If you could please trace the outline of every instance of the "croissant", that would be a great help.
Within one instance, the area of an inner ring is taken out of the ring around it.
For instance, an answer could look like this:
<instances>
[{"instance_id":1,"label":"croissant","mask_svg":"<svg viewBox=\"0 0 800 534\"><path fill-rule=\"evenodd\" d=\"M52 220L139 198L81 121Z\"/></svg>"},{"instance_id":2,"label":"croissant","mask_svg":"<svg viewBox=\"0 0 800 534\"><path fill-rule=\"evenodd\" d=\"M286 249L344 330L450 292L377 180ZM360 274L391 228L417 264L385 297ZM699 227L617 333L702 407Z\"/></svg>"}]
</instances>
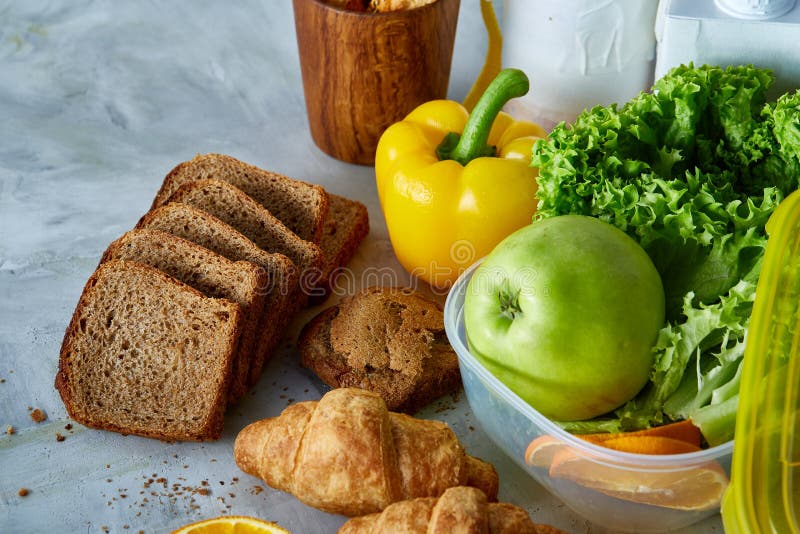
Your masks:
<instances>
[{"instance_id":1,"label":"croissant","mask_svg":"<svg viewBox=\"0 0 800 534\"><path fill-rule=\"evenodd\" d=\"M381 512L350 519L339 529L338 534L393 534L399 532L407 534L451 534L455 532L475 534L557 534L562 532L552 527L534 523L523 509L508 503L488 503L485 495L479 489L461 486L447 489L439 498L419 498L393 503Z\"/></svg>"},{"instance_id":2,"label":"croissant","mask_svg":"<svg viewBox=\"0 0 800 534\"><path fill-rule=\"evenodd\" d=\"M388 411L382 398L376 393L354 388L341 388L330 391L319 400L296 403L285 409L278 417L261 420L247 426L237 436L234 449L235 462L244 472L259 477L272 487L291 493L307 504L327 512L355 516L378 512L394 502L417 497L438 497L449 487L462 485L478 487L492 500L497 499L498 479L493 466L467 454L450 428L443 422L419 419Z\"/></svg>"}]
</instances>

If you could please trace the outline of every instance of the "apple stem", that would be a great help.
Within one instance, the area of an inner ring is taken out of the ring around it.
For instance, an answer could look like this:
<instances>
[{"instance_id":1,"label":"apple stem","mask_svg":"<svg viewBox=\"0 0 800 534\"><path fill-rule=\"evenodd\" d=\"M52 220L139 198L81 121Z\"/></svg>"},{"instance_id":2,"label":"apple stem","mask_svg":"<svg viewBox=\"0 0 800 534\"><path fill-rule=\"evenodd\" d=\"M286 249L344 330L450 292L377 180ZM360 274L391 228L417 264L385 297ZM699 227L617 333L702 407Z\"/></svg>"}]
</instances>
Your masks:
<instances>
[{"instance_id":1,"label":"apple stem","mask_svg":"<svg viewBox=\"0 0 800 534\"><path fill-rule=\"evenodd\" d=\"M513 320L519 315L521 314L522 310L519 303L519 298L521 290L512 291L507 285L503 290L499 291L498 296L500 304L501 313L506 317Z\"/></svg>"}]
</instances>

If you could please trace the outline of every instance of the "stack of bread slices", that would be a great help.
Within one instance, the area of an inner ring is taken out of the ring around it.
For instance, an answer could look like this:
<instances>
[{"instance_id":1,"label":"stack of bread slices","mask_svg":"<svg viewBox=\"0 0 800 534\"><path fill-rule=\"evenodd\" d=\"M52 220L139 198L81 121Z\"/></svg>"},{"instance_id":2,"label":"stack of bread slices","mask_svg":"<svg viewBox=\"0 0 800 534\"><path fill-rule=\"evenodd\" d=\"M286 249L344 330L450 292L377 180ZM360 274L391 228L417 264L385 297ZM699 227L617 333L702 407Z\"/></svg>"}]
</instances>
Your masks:
<instances>
[{"instance_id":1,"label":"stack of bread slices","mask_svg":"<svg viewBox=\"0 0 800 534\"><path fill-rule=\"evenodd\" d=\"M257 168L225 155L207 154L177 165L166 177L150 209L133 229L111 243L84 289L63 340L55 384L71 417L85 426L175 441L216 439L221 436L225 407L238 401L258 380L265 365L297 312L311 300L318 300L328 292L331 273L348 262L369 230L367 211L361 203L331 194L321 187Z\"/></svg>"}]
</instances>

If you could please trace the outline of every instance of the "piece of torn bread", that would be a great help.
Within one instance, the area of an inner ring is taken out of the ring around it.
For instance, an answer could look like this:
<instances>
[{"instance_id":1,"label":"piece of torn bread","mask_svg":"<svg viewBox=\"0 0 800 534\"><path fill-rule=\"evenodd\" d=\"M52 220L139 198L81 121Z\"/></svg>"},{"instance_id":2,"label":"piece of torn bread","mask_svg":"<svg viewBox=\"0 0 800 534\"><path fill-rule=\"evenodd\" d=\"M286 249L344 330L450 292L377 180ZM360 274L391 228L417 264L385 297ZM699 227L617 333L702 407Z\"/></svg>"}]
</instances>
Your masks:
<instances>
[{"instance_id":1,"label":"piece of torn bread","mask_svg":"<svg viewBox=\"0 0 800 534\"><path fill-rule=\"evenodd\" d=\"M298 343L302 365L312 370L324 382L332 387L356 387L376 392L383 398L390 410L408 413L413 413L437 398L458 388L461 383L457 357L445 336L441 306L410 289L370 287L319 313L302 330Z\"/></svg>"}]
</instances>

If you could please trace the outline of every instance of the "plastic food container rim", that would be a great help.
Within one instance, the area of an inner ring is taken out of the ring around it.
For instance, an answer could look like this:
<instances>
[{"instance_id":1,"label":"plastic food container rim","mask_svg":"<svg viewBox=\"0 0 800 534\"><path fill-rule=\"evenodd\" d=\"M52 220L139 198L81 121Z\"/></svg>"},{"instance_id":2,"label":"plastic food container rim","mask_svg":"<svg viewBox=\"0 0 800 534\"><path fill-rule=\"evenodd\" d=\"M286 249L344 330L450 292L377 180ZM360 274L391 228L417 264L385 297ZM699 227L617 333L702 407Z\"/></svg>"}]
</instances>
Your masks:
<instances>
[{"instance_id":1,"label":"plastic food container rim","mask_svg":"<svg viewBox=\"0 0 800 534\"><path fill-rule=\"evenodd\" d=\"M733 441L696 452L668 455L652 455L615 451L583 440L562 429L523 400L485 368L471 353L463 341L458 329L463 321L463 301L459 306L459 296L465 294L472 275L482 262L483 257L465 270L458 278L449 291L444 305L444 319L446 334L458 356L460 364L464 365L492 390L500 395L504 401L535 424L545 433L557 438L592 460L611 465L632 468L663 470L671 468L682 469L693 467L718 460L724 456L732 453Z\"/></svg>"}]
</instances>

